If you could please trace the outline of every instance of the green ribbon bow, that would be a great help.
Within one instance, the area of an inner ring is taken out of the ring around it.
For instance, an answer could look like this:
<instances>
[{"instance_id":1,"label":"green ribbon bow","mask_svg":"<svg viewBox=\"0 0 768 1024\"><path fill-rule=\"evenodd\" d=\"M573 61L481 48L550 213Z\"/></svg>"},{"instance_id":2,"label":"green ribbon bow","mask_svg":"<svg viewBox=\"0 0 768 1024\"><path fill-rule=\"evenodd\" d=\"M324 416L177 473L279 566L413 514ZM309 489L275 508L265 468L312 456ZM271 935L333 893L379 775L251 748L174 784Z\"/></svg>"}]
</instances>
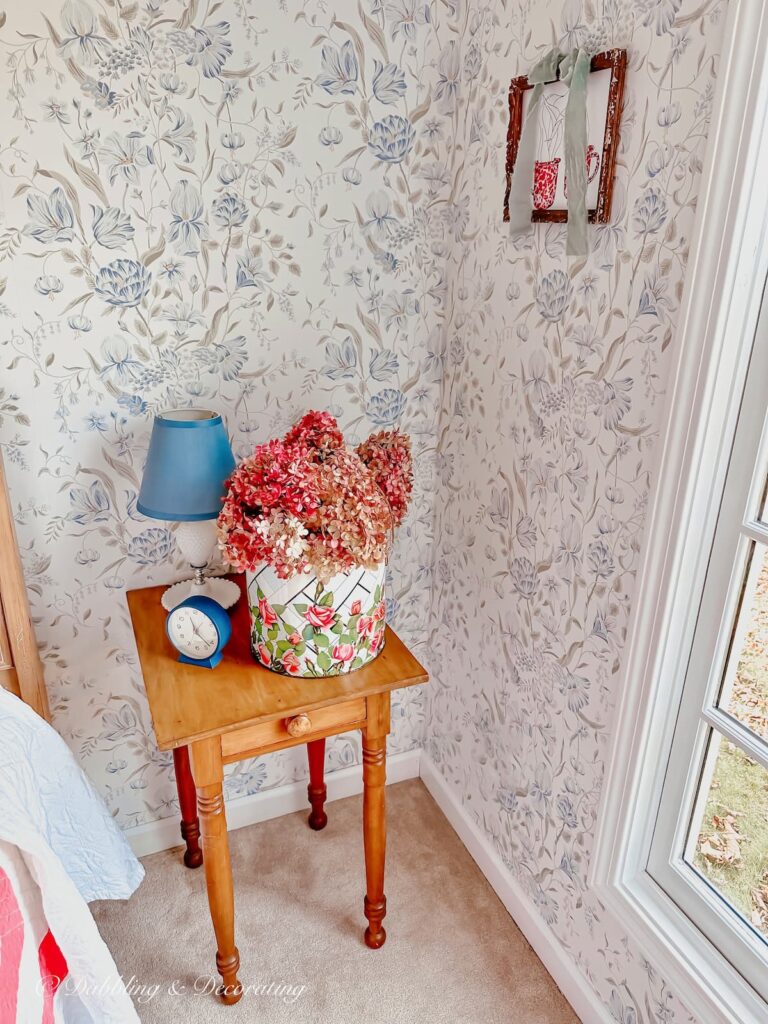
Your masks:
<instances>
[{"instance_id":1,"label":"green ribbon bow","mask_svg":"<svg viewBox=\"0 0 768 1024\"><path fill-rule=\"evenodd\" d=\"M587 81L591 62L589 54L581 49L565 54L553 47L528 74L528 80L533 86L528 112L523 124L508 202L510 233L514 235L521 234L529 228L531 221L531 185L534 175L537 134L537 111L544 85L559 79L569 88L564 123L564 142L565 172L568 183L567 211L568 219L566 251L568 255L583 255L587 254L586 161L587 142L586 111Z\"/></svg>"}]
</instances>

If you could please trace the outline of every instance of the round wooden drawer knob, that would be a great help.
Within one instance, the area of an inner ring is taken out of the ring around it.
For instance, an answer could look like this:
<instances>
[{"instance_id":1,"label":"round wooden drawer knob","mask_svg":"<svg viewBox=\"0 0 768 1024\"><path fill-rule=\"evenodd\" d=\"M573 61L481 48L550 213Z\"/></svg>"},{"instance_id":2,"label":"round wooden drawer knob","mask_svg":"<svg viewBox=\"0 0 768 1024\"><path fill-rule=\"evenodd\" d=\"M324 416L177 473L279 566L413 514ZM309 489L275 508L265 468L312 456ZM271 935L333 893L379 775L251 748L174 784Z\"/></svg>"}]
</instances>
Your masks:
<instances>
[{"instance_id":1,"label":"round wooden drawer knob","mask_svg":"<svg viewBox=\"0 0 768 1024\"><path fill-rule=\"evenodd\" d=\"M305 735L311 731L312 725L310 717L306 714L300 714L286 721L286 726L287 730L292 737L299 737Z\"/></svg>"}]
</instances>

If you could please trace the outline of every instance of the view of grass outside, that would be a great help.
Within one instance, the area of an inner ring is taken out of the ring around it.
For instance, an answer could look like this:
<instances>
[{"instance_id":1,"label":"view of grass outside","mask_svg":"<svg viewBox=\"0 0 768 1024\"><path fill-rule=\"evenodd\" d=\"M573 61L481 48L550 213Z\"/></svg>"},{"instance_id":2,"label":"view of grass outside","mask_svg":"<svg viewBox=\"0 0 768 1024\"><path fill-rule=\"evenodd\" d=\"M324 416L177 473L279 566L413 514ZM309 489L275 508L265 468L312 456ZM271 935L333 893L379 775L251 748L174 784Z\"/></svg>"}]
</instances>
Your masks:
<instances>
[{"instance_id":1,"label":"view of grass outside","mask_svg":"<svg viewBox=\"0 0 768 1024\"><path fill-rule=\"evenodd\" d=\"M717 761L698 839L694 862L696 867L755 928L768 938L768 772L727 740L723 738L716 753ZM751 607L743 610L750 620L727 709L736 718L758 735L768 738L768 551L765 551Z\"/></svg>"}]
</instances>

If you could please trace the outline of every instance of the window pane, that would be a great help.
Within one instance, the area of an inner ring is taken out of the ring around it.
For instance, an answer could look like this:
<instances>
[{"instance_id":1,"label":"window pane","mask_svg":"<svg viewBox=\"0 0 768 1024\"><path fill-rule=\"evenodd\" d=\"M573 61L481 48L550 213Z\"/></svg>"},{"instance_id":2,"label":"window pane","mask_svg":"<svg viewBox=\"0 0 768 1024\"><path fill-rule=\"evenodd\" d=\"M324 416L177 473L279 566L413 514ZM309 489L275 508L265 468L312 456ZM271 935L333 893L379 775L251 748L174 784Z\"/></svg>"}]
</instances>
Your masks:
<instances>
[{"instance_id":1,"label":"window pane","mask_svg":"<svg viewBox=\"0 0 768 1024\"><path fill-rule=\"evenodd\" d=\"M703 778L704 785L709 785L701 822L693 821L694 835L698 834L692 854L692 864L736 911L764 936L768 937L768 772L726 739L713 734Z\"/></svg>"},{"instance_id":2,"label":"window pane","mask_svg":"<svg viewBox=\"0 0 768 1024\"><path fill-rule=\"evenodd\" d=\"M732 646L721 703L728 712L756 733L768 739L768 546L756 544L753 551Z\"/></svg>"}]
</instances>

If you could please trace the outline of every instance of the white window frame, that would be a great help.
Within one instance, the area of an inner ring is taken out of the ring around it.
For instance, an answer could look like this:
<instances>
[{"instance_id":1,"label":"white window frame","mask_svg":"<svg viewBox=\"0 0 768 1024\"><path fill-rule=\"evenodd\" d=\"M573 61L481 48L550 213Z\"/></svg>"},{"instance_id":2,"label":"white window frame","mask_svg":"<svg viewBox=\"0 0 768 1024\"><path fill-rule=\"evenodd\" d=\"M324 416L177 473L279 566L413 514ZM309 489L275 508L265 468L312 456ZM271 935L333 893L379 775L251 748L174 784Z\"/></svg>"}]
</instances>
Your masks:
<instances>
[{"instance_id":1,"label":"white window frame","mask_svg":"<svg viewBox=\"0 0 768 1024\"><path fill-rule=\"evenodd\" d=\"M645 539L643 562L639 575L589 880L605 905L701 1024L766 1024L766 1003L647 872L648 858L707 567L768 268L768 188L764 168L768 166L768 5L758 0L730 0L706 162L676 344L677 352L661 457Z\"/></svg>"},{"instance_id":2,"label":"white window frame","mask_svg":"<svg viewBox=\"0 0 768 1024\"><path fill-rule=\"evenodd\" d=\"M702 602L696 602L697 620L684 690L649 854L648 872L688 916L744 974L768 1003L768 972L765 942L728 902L726 897L691 866L699 833L698 823L705 807L716 762L708 748L711 734L730 741L764 769L768 771L768 752L764 743L728 712L729 697L750 622L751 598L765 559L756 544L768 551L768 526L761 522L757 510L764 500L768 470L766 416L768 409L768 296L765 292L744 390L713 545L707 553L708 567Z\"/></svg>"}]
</instances>

